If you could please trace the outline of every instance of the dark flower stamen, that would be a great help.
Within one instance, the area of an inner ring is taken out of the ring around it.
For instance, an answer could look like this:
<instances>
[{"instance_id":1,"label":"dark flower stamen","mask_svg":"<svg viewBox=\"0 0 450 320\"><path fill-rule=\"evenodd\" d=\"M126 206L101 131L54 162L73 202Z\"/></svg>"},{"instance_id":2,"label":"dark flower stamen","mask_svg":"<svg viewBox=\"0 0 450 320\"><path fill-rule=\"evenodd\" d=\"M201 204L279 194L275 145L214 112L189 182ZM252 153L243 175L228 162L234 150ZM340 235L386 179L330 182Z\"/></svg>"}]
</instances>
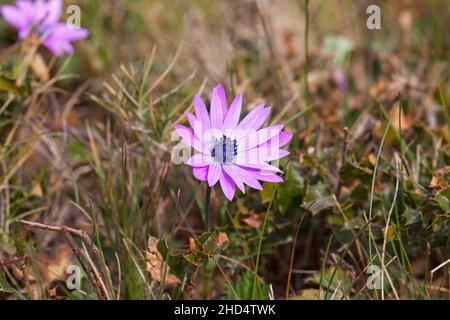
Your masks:
<instances>
[{"instance_id":1,"label":"dark flower stamen","mask_svg":"<svg viewBox=\"0 0 450 320\"><path fill-rule=\"evenodd\" d=\"M216 139L213 144L213 147L211 151L211 156L218 162L224 164L232 162L237 155L237 139L232 139L224 135L220 139Z\"/></svg>"}]
</instances>

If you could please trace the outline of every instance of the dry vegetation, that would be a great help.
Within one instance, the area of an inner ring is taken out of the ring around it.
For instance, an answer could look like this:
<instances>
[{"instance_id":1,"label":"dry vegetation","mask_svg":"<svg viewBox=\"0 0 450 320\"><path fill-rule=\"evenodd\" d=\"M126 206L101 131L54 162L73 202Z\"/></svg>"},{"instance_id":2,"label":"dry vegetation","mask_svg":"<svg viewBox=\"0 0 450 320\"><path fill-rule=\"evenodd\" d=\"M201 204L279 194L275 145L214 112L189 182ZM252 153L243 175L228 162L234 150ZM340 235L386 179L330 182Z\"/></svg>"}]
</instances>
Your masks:
<instances>
[{"instance_id":1,"label":"dry vegetation","mask_svg":"<svg viewBox=\"0 0 450 320\"><path fill-rule=\"evenodd\" d=\"M450 7L447 1L377 1L382 9L382 29L373 31L366 29L366 8L372 1L310 1L307 8L304 0L218 1L79 0L69 2L81 5L83 26L91 30L90 38L76 43L75 55L56 59L44 47L33 53L28 42L17 43L16 32L0 19L0 299L271 299L450 299L450 156L449 105ZM194 179L190 167L171 162L171 149L178 143L172 126L187 122L184 112L191 109L195 93L207 99L216 83L223 83L230 96L244 90L244 113L263 101L274 108L270 122L283 123L294 136L289 147L291 155L281 161L285 183L264 185L264 191L250 190L229 203L219 189L213 189L210 208L218 223L213 233L204 233L204 195L206 185ZM67 267L79 264L83 274L80 291L66 289ZM371 265L379 266L382 291L366 287Z\"/></svg>"}]
</instances>

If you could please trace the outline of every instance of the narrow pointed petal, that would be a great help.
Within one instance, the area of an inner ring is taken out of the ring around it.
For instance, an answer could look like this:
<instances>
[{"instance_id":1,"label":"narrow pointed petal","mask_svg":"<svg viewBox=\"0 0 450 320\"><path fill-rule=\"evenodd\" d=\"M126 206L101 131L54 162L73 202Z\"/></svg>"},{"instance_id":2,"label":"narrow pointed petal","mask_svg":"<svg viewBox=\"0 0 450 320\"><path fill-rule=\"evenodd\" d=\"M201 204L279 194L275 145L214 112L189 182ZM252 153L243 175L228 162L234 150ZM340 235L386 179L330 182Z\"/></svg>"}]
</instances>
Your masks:
<instances>
[{"instance_id":1,"label":"narrow pointed petal","mask_svg":"<svg viewBox=\"0 0 450 320\"><path fill-rule=\"evenodd\" d=\"M228 104L225 90L222 84L220 84L216 86L217 91L221 104L224 118L228 110Z\"/></svg>"},{"instance_id":2,"label":"narrow pointed petal","mask_svg":"<svg viewBox=\"0 0 450 320\"><path fill-rule=\"evenodd\" d=\"M54 26L53 27L51 33L48 37L63 42L72 42L80 40L85 38L89 36L89 32L87 29L81 28L71 28L65 23L59 23Z\"/></svg>"},{"instance_id":3,"label":"narrow pointed petal","mask_svg":"<svg viewBox=\"0 0 450 320\"><path fill-rule=\"evenodd\" d=\"M223 88L220 84L214 88L211 99L211 111L210 109L211 126L212 128L221 129L222 129L224 117L223 98Z\"/></svg>"},{"instance_id":4,"label":"narrow pointed petal","mask_svg":"<svg viewBox=\"0 0 450 320\"><path fill-rule=\"evenodd\" d=\"M258 130L266 121L270 114L271 108L264 108L264 104L260 104L253 109L241 122L238 126L238 129L242 130L245 133L250 130Z\"/></svg>"},{"instance_id":5,"label":"narrow pointed petal","mask_svg":"<svg viewBox=\"0 0 450 320\"><path fill-rule=\"evenodd\" d=\"M245 193L245 187L243 182L237 171L233 168L235 166L233 165L225 165L227 166L223 166L223 170L231 177L239 189L244 193Z\"/></svg>"},{"instance_id":6,"label":"narrow pointed petal","mask_svg":"<svg viewBox=\"0 0 450 320\"><path fill-rule=\"evenodd\" d=\"M200 180L201 181L207 181L208 169L210 167L206 166L204 167L194 167L193 169L193 173L196 179Z\"/></svg>"},{"instance_id":7,"label":"narrow pointed petal","mask_svg":"<svg viewBox=\"0 0 450 320\"><path fill-rule=\"evenodd\" d=\"M243 120L239 123L238 128L240 130L245 131L251 129L252 125L254 124L256 120L264 109L264 104L259 104L261 105L258 105L245 116Z\"/></svg>"},{"instance_id":8,"label":"narrow pointed petal","mask_svg":"<svg viewBox=\"0 0 450 320\"><path fill-rule=\"evenodd\" d=\"M259 173L255 174L256 178L261 181L275 183L280 183L284 181L280 176L274 174L270 174Z\"/></svg>"},{"instance_id":9,"label":"narrow pointed petal","mask_svg":"<svg viewBox=\"0 0 450 320\"><path fill-rule=\"evenodd\" d=\"M268 108L264 108L258 115L258 116L252 124L250 129L257 130L261 128L268 118L271 112L271 108L269 106Z\"/></svg>"},{"instance_id":10,"label":"narrow pointed petal","mask_svg":"<svg viewBox=\"0 0 450 320\"><path fill-rule=\"evenodd\" d=\"M188 112L186 112L186 115L189 123L194 132L195 136L199 139L202 139L203 131L203 123L199 120L192 114Z\"/></svg>"},{"instance_id":11,"label":"narrow pointed petal","mask_svg":"<svg viewBox=\"0 0 450 320\"><path fill-rule=\"evenodd\" d=\"M277 147L282 147L288 144L292 140L293 134L289 132L285 131L281 131L279 137L279 146Z\"/></svg>"},{"instance_id":12,"label":"narrow pointed petal","mask_svg":"<svg viewBox=\"0 0 450 320\"><path fill-rule=\"evenodd\" d=\"M234 129L237 127L239 120L240 115L242 108L242 95L241 93L236 96L226 114L224 121L223 128L226 129Z\"/></svg>"},{"instance_id":13,"label":"narrow pointed petal","mask_svg":"<svg viewBox=\"0 0 450 320\"><path fill-rule=\"evenodd\" d=\"M279 168L264 162L263 162L256 164L240 165L238 165L244 169L255 169L258 171L265 171L275 173L283 173L283 171L279 169Z\"/></svg>"},{"instance_id":14,"label":"narrow pointed petal","mask_svg":"<svg viewBox=\"0 0 450 320\"><path fill-rule=\"evenodd\" d=\"M210 117L204 102L203 101L200 96L196 95L194 97L194 107L197 120L198 118L203 124L203 129L204 131L210 129L211 129L211 124Z\"/></svg>"},{"instance_id":15,"label":"narrow pointed petal","mask_svg":"<svg viewBox=\"0 0 450 320\"><path fill-rule=\"evenodd\" d=\"M208 181L208 185L211 187L215 185L218 181L219 180L221 175L222 175L222 170L221 165L213 163L209 167L207 179Z\"/></svg>"},{"instance_id":16,"label":"narrow pointed petal","mask_svg":"<svg viewBox=\"0 0 450 320\"><path fill-rule=\"evenodd\" d=\"M0 11L5 21L18 30L26 28L29 26L30 22L27 18L27 15L26 15L18 8L14 6L10 5L5 5L0 7Z\"/></svg>"},{"instance_id":17,"label":"narrow pointed petal","mask_svg":"<svg viewBox=\"0 0 450 320\"><path fill-rule=\"evenodd\" d=\"M267 158L273 158L273 156L278 157L276 156L281 155L282 158L290 153L281 152L280 148L284 146L290 142L292 138L292 134L284 131L283 131L278 135L277 135L265 143L258 146L255 148L258 148L260 154L264 154L268 156Z\"/></svg>"},{"instance_id":18,"label":"narrow pointed petal","mask_svg":"<svg viewBox=\"0 0 450 320\"><path fill-rule=\"evenodd\" d=\"M197 120L195 116L189 112L187 112L185 113L189 123L191 127L195 132L194 126L195 128L195 121Z\"/></svg>"},{"instance_id":19,"label":"narrow pointed petal","mask_svg":"<svg viewBox=\"0 0 450 320\"><path fill-rule=\"evenodd\" d=\"M44 23L48 25L53 25L57 23L58 23L62 13L63 4L63 0L50 0L47 2L46 11L47 11Z\"/></svg>"},{"instance_id":20,"label":"narrow pointed petal","mask_svg":"<svg viewBox=\"0 0 450 320\"><path fill-rule=\"evenodd\" d=\"M43 43L45 46L57 56L59 57L65 54L72 54L74 50L71 42L83 39L89 35L89 30L81 28L77 29L72 29L68 27L65 23L60 23L53 27L49 35L45 39Z\"/></svg>"},{"instance_id":21,"label":"narrow pointed petal","mask_svg":"<svg viewBox=\"0 0 450 320\"><path fill-rule=\"evenodd\" d=\"M255 189L261 190L263 188L262 187L252 172L242 168L236 165L230 165L228 166L227 167L227 173L231 173L230 176L235 180L234 176L235 178L239 180L251 187Z\"/></svg>"},{"instance_id":22,"label":"narrow pointed petal","mask_svg":"<svg viewBox=\"0 0 450 320\"><path fill-rule=\"evenodd\" d=\"M207 166L211 164L211 157L205 155L201 153L197 153L199 154L196 154L187 160L186 164L193 167L203 167Z\"/></svg>"},{"instance_id":23,"label":"narrow pointed petal","mask_svg":"<svg viewBox=\"0 0 450 320\"><path fill-rule=\"evenodd\" d=\"M250 168L246 167L248 168L244 168L247 172L248 174L253 176L255 179L266 182L277 183L283 182L283 179L272 171L262 170L254 168Z\"/></svg>"},{"instance_id":24,"label":"narrow pointed petal","mask_svg":"<svg viewBox=\"0 0 450 320\"><path fill-rule=\"evenodd\" d=\"M234 197L236 189L236 185L231 177L230 177L225 173L221 175L220 179L220 183L222 190L224 193L224 194L229 201L232 201Z\"/></svg>"},{"instance_id":25,"label":"narrow pointed petal","mask_svg":"<svg viewBox=\"0 0 450 320\"><path fill-rule=\"evenodd\" d=\"M272 161L280 159L289 155L290 154L287 150L272 148L273 149L261 148L256 148L238 153L235 159L235 163L241 166L253 166L258 165L264 162Z\"/></svg>"},{"instance_id":26,"label":"narrow pointed petal","mask_svg":"<svg viewBox=\"0 0 450 320\"><path fill-rule=\"evenodd\" d=\"M265 143L279 134L283 128L283 125L277 125L269 127L256 131L252 130L249 134L244 137L239 138L238 142L239 150L248 150L256 147Z\"/></svg>"},{"instance_id":27,"label":"narrow pointed petal","mask_svg":"<svg viewBox=\"0 0 450 320\"><path fill-rule=\"evenodd\" d=\"M192 147L198 151L201 152L203 151L203 147L200 141L194 135L194 131L188 128L183 125L178 124L174 126L177 133L180 135L182 143L183 143Z\"/></svg>"}]
</instances>

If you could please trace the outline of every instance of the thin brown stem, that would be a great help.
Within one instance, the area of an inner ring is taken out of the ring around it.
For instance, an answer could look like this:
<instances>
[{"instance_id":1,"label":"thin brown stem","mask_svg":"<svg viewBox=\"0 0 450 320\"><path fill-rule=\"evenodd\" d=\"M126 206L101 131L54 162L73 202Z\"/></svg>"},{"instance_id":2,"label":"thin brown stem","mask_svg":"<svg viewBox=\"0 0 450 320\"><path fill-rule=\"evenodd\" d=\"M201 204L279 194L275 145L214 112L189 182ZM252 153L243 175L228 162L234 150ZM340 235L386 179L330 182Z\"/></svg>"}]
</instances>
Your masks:
<instances>
[{"instance_id":1,"label":"thin brown stem","mask_svg":"<svg viewBox=\"0 0 450 320\"><path fill-rule=\"evenodd\" d=\"M214 226L213 216L211 210L209 209L210 205L211 189L209 186L206 186L205 203L205 226L207 231L210 232L213 230Z\"/></svg>"},{"instance_id":2,"label":"thin brown stem","mask_svg":"<svg viewBox=\"0 0 450 320\"><path fill-rule=\"evenodd\" d=\"M342 150L341 155L341 161L339 169L337 174L338 176L338 183L337 185L335 195L336 193L336 198L339 200L342 187L342 183L341 181L340 174L345 166L347 159L347 154L349 142L349 131L348 127L344 127L344 137Z\"/></svg>"},{"instance_id":3,"label":"thin brown stem","mask_svg":"<svg viewBox=\"0 0 450 320\"><path fill-rule=\"evenodd\" d=\"M88 246L90 248L96 259L99 263L102 261L100 255L99 250L85 231L80 229L76 229L62 225L60 226L55 226L19 219L15 221L33 228L56 232L61 232L77 258L89 279L91 284L98 295L99 299L109 299L109 295L104 284L102 276L97 272L96 274L92 273L84 260L82 252L78 248L72 237L72 235L76 236L82 239ZM109 270L107 270L108 274Z\"/></svg>"},{"instance_id":4,"label":"thin brown stem","mask_svg":"<svg viewBox=\"0 0 450 320\"><path fill-rule=\"evenodd\" d=\"M306 105L310 105L309 88L308 78L309 70L309 0L305 0L304 6L305 14L305 22L304 43L304 53L305 57L304 70L304 97Z\"/></svg>"},{"instance_id":5,"label":"thin brown stem","mask_svg":"<svg viewBox=\"0 0 450 320\"><path fill-rule=\"evenodd\" d=\"M287 283L286 285L285 298L288 299L289 295L291 281L293 266L295 255L295 250L297 241L301 226L302 226L304 218L306 214L304 212L301 217L297 225L294 238L292 245L291 256L289 268Z\"/></svg>"}]
</instances>

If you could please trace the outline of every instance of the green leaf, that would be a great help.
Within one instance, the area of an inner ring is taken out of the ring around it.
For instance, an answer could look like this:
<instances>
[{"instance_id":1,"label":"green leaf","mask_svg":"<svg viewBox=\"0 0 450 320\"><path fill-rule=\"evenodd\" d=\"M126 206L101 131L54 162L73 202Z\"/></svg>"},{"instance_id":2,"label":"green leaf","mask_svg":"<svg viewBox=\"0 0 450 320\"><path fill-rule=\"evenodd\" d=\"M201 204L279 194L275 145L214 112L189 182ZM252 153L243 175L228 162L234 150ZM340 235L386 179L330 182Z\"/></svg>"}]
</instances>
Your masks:
<instances>
[{"instance_id":1,"label":"green leaf","mask_svg":"<svg viewBox=\"0 0 450 320\"><path fill-rule=\"evenodd\" d=\"M0 73L0 91L4 91L18 95L24 95L24 88L22 88L16 87L15 82L14 80L9 78L4 75L1 75Z\"/></svg>"},{"instance_id":2,"label":"green leaf","mask_svg":"<svg viewBox=\"0 0 450 320\"><path fill-rule=\"evenodd\" d=\"M13 293L14 291L14 290L10 285L7 280L2 270L0 270L0 292Z\"/></svg>"},{"instance_id":3,"label":"green leaf","mask_svg":"<svg viewBox=\"0 0 450 320\"><path fill-rule=\"evenodd\" d=\"M336 207L336 203L334 199L330 196L329 197L325 197L323 198L317 199L307 204L305 209L309 210L312 214L314 216L323 211Z\"/></svg>"},{"instance_id":4,"label":"green leaf","mask_svg":"<svg viewBox=\"0 0 450 320\"><path fill-rule=\"evenodd\" d=\"M342 298L344 294L350 290L352 286L352 281L351 277L348 272L338 268L334 275L335 267L332 267L325 270L322 276L320 271L316 273L307 280L306 284L312 284L320 286L320 282L324 289L328 291L327 299L331 299L334 293L334 299L338 300Z\"/></svg>"},{"instance_id":5,"label":"green leaf","mask_svg":"<svg viewBox=\"0 0 450 320\"><path fill-rule=\"evenodd\" d=\"M230 284L227 284L226 297L229 300L236 299L235 293L237 294L239 299L246 300L252 299L259 300L269 300L269 285L265 284L261 280L257 280L253 297L252 296L254 277L253 273L249 271L246 271L239 277L235 284L234 291L230 286Z\"/></svg>"},{"instance_id":6,"label":"green leaf","mask_svg":"<svg viewBox=\"0 0 450 320\"><path fill-rule=\"evenodd\" d=\"M408 226L414 224L422 220L423 219L421 211L417 210L418 209L413 209L407 206L405 212L404 210L403 216L405 220L405 224L403 225Z\"/></svg>"},{"instance_id":7,"label":"green leaf","mask_svg":"<svg viewBox=\"0 0 450 320\"><path fill-rule=\"evenodd\" d=\"M274 194L274 184L270 183L264 183L263 188L264 189L260 191L262 200L264 203L269 202L272 198Z\"/></svg>"},{"instance_id":8,"label":"green leaf","mask_svg":"<svg viewBox=\"0 0 450 320\"><path fill-rule=\"evenodd\" d=\"M319 293L319 289L305 289L300 291L300 294L291 298L293 300L318 300L319 296L322 301L325 297L325 295L324 291L320 292Z\"/></svg>"},{"instance_id":9,"label":"green leaf","mask_svg":"<svg viewBox=\"0 0 450 320\"><path fill-rule=\"evenodd\" d=\"M446 197L442 195L436 195L432 200L436 201L439 205L441 209L446 213L444 214L450 214L450 200Z\"/></svg>"},{"instance_id":10,"label":"green leaf","mask_svg":"<svg viewBox=\"0 0 450 320\"><path fill-rule=\"evenodd\" d=\"M302 191L304 183L304 179L300 175L299 170L294 163L290 163L286 169L285 182L280 184L278 188L278 193L277 197L279 204L279 209L282 214L286 214L291 211L294 207L298 207L301 202Z\"/></svg>"}]
</instances>

